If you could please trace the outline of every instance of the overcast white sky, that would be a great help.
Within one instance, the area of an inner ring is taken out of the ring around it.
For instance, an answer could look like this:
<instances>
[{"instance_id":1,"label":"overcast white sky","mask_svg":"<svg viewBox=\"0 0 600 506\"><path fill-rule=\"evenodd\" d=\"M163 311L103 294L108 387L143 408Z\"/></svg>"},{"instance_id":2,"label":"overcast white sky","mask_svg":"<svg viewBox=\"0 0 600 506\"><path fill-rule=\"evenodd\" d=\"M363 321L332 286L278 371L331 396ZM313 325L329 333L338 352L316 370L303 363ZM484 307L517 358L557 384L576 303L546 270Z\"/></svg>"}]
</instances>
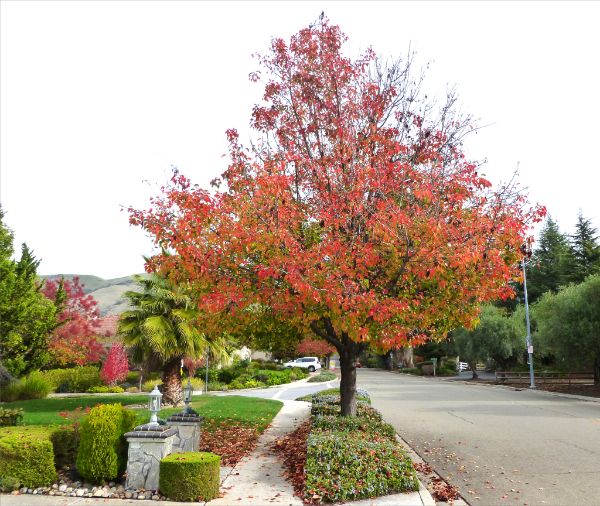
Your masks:
<instances>
[{"instance_id":1,"label":"overcast white sky","mask_svg":"<svg viewBox=\"0 0 600 506\"><path fill-rule=\"evenodd\" d=\"M580 208L600 228L600 169L597 155L600 113L600 29L600 2L551 2L263 2L57 2L1 1L1 147L0 197L8 225L15 231L17 245L25 240L42 262L39 272L93 274L108 278L144 271L142 255L151 252L151 241L130 226L121 205L147 206L149 198L167 178L172 164L203 185L224 170L225 130L235 126L244 136L252 106L260 96L261 88L248 82L248 74L257 68L252 53L265 51L272 36L288 36L316 19L322 10L350 36L350 52L371 46L379 53L390 56L404 56L410 43L421 63L432 62L427 78L432 88L442 89L448 83L457 85L464 109L491 125L470 139L468 146L471 157L489 159L485 172L491 180L507 179L520 161L520 181L529 188L531 200L543 203L565 231L570 231Z\"/></svg>"}]
</instances>

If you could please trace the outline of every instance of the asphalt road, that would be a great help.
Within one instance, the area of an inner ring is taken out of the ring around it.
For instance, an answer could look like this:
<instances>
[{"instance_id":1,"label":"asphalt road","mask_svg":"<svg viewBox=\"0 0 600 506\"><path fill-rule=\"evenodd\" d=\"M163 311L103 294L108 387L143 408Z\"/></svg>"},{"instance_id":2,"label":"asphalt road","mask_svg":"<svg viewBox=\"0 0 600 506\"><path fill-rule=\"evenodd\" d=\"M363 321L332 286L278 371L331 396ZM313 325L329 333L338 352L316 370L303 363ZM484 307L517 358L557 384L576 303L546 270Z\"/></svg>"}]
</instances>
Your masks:
<instances>
[{"instance_id":1,"label":"asphalt road","mask_svg":"<svg viewBox=\"0 0 600 506\"><path fill-rule=\"evenodd\" d=\"M440 379L404 376L377 370L360 369L358 373L358 386L369 391L373 404L396 429L399 434L448 482L458 487L464 498L472 505L559 505L569 506L600 505L600 403L583 401L525 389L520 391L501 387L478 385Z\"/></svg>"}]
</instances>

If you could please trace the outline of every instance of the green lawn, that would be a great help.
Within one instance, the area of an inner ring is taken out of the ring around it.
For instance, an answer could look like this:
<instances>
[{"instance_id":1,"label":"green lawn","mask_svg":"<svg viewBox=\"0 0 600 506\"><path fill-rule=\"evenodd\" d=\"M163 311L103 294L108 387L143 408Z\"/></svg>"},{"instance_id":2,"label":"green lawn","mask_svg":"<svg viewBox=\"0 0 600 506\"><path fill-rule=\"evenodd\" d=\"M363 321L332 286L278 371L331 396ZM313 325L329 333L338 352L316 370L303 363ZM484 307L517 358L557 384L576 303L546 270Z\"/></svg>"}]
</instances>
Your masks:
<instances>
[{"instance_id":1,"label":"green lawn","mask_svg":"<svg viewBox=\"0 0 600 506\"><path fill-rule=\"evenodd\" d=\"M192 406L209 422L226 425L235 424L245 424L255 426L261 431L267 426L283 404L279 401L238 396L230 396L224 397L207 395L195 396ZM83 395L79 397L65 397L18 401L0 404L0 406L7 408L21 408L25 411L22 425L40 425L65 424L70 422L59 416L58 412L71 411L79 407L92 407L98 404L119 403L126 405L147 405L148 395L141 395ZM181 408L169 408L161 411L158 417L164 419L174 413L181 411ZM141 422L149 420L150 414L146 409L139 409L139 418Z\"/></svg>"}]
</instances>

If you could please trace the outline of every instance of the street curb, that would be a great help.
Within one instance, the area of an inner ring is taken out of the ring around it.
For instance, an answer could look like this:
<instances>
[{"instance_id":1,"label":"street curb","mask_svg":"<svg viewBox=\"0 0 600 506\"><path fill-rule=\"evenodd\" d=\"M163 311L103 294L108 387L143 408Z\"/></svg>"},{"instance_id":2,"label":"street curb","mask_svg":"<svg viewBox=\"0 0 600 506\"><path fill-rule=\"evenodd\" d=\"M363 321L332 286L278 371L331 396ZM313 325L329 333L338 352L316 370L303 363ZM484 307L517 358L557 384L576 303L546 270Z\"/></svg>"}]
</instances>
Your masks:
<instances>
[{"instance_id":1,"label":"street curb","mask_svg":"<svg viewBox=\"0 0 600 506\"><path fill-rule=\"evenodd\" d=\"M406 451L414 463L427 463L399 434L396 434L396 440ZM419 480L420 488L418 491L424 506L436 506L436 502L428 489L421 480ZM468 504L461 496L460 499L454 500L453 504L457 506L463 506ZM447 481L434 470L433 473L441 479Z\"/></svg>"}]
</instances>

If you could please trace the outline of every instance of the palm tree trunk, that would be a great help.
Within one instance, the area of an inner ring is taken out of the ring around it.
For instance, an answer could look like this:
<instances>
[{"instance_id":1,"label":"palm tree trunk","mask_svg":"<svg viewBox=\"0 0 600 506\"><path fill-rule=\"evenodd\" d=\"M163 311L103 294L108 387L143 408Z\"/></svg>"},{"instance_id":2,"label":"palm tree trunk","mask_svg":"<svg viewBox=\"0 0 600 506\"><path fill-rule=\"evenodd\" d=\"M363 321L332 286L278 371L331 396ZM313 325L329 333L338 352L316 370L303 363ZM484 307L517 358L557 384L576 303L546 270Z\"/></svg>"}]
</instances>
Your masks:
<instances>
[{"instance_id":1,"label":"palm tree trunk","mask_svg":"<svg viewBox=\"0 0 600 506\"><path fill-rule=\"evenodd\" d=\"M164 365L162 377L163 389L163 402L166 404L171 404L174 406L178 406L182 404L183 398L183 393L180 370L181 362L181 358L177 357L172 359Z\"/></svg>"}]
</instances>

